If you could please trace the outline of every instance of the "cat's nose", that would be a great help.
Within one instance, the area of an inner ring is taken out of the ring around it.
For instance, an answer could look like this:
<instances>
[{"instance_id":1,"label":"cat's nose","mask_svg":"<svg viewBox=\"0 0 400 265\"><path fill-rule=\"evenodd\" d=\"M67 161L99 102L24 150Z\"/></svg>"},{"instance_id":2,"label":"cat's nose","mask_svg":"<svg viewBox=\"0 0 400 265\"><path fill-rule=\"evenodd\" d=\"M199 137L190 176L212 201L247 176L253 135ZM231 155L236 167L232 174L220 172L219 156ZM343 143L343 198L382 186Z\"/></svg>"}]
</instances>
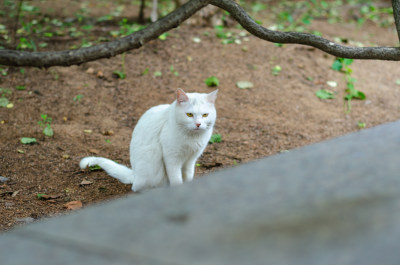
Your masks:
<instances>
[{"instance_id":1,"label":"cat's nose","mask_svg":"<svg viewBox=\"0 0 400 265\"><path fill-rule=\"evenodd\" d=\"M201 123L196 123L197 128L199 128L201 125Z\"/></svg>"}]
</instances>

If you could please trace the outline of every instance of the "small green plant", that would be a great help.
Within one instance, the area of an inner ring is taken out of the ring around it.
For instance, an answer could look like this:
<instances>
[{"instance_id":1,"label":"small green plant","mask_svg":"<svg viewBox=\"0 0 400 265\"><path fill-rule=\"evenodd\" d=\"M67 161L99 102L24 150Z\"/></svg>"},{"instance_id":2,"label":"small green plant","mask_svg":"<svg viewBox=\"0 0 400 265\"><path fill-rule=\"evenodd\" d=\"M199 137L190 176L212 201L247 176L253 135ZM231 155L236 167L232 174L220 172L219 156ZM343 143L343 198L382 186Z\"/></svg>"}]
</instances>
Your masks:
<instances>
[{"instance_id":1,"label":"small green plant","mask_svg":"<svg viewBox=\"0 0 400 265\"><path fill-rule=\"evenodd\" d=\"M337 57L339 58L336 58L331 67L333 70L338 71L344 71L345 73L350 72L350 75L352 70L349 67L353 62L355 60L351 59L343 58Z\"/></svg>"},{"instance_id":2,"label":"small green plant","mask_svg":"<svg viewBox=\"0 0 400 265\"><path fill-rule=\"evenodd\" d=\"M118 78L121 79L125 79L126 77L125 61L125 57L126 53L123 53L121 56L121 65L122 71L117 70L112 73Z\"/></svg>"},{"instance_id":3,"label":"small green plant","mask_svg":"<svg viewBox=\"0 0 400 265\"><path fill-rule=\"evenodd\" d=\"M179 76L179 72L176 71L173 65L171 65L170 68L170 72L174 74L175 76Z\"/></svg>"},{"instance_id":4,"label":"small green plant","mask_svg":"<svg viewBox=\"0 0 400 265\"><path fill-rule=\"evenodd\" d=\"M321 89L319 90L315 93L318 98L323 99L333 99L335 98L335 94L332 92L328 90L324 89Z\"/></svg>"},{"instance_id":5,"label":"small green plant","mask_svg":"<svg viewBox=\"0 0 400 265\"><path fill-rule=\"evenodd\" d=\"M214 143L220 143L222 140L222 135L220 134L213 134L210 139L209 142L209 143L213 144Z\"/></svg>"},{"instance_id":6,"label":"small green plant","mask_svg":"<svg viewBox=\"0 0 400 265\"><path fill-rule=\"evenodd\" d=\"M162 72L160 71L156 71L153 73L154 77L161 77L162 76Z\"/></svg>"},{"instance_id":7,"label":"small green plant","mask_svg":"<svg viewBox=\"0 0 400 265\"><path fill-rule=\"evenodd\" d=\"M166 40L169 35L169 34L170 33L166 32L162 34L158 37L158 38L163 41Z\"/></svg>"},{"instance_id":8,"label":"small green plant","mask_svg":"<svg viewBox=\"0 0 400 265\"><path fill-rule=\"evenodd\" d=\"M74 98L73 96L73 101L78 102L84 97L82 94L80 94L76 95Z\"/></svg>"},{"instance_id":9,"label":"small green plant","mask_svg":"<svg viewBox=\"0 0 400 265\"><path fill-rule=\"evenodd\" d=\"M37 198L38 199L40 200L43 199L44 195L45 196L47 195L44 193L38 193L36 194Z\"/></svg>"},{"instance_id":10,"label":"small green plant","mask_svg":"<svg viewBox=\"0 0 400 265\"><path fill-rule=\"evenodd\" d=\"M358 122L357 124L359 129L362 129L366 127L366 123L364 122Z\"/></svg>"},{"instance_id":11,"label":"small green plant","mask_svg":"<svg viewBox=\"0 0 400 265\"><path fill-rule=\"evenodd\" d=\"M49 137L52 137L54 134L53 129L51 127L52 118L48 117L48 115L46 114L41 114L41 118L43 119L38 121L38 125L43 128L43 134Z\"/></svg>"},{"instance_id":12,"label":"small green plant","mask_svg":"<svg viewBox=\"0 0 400 265\"><path fill-rule=\"evenodd\" d=\"M213 76L206 78L204 82L205 82L205 84L209 87L214 87L219 86L219 79L217 77Z\"/></svg>"},{"instance_id":13,"label":"small green plant","mask_svg":"<svg viewBox=\"0 0 400 265\"><path fill-rule=\"evenodd\" d=\"M7 76L8 72L8 68L0 68L0 74L3 76Z\"/></svg>"},{"instance_id":14,"label":"small green plant","mask_svg":"<svg viewBox=\"0 0 400 265\"><path fill-rule=\"evenodd\" d=\"M278 65L277 65L273 67L272 70L272 74L276 76L282 71L282 67Z\"/></svg>"},{"instance_id":15,"label":"small green plant","mask_svg":"<svg viewBox=\"0 0 400 265\"><path fill-rule=\"evenodd\" d=\"M248 40L247 35L245 31L241 31L240 33L236 34L232 33L234 32L226 31L226 28L222 25L219 26L215 26L214 28L216 37L220 39L222 44L230 44L235 43L239 45L242 44L242 40Z\"/></svg>"},{"instance_id":16,"label":"small green plant","mask_svg":"<svg viewBox=\"0 0 400 265\"><path fill-rule=\"evenodd\" d=\"M143 76L148 74L149 72L149 68L147 68L140 74Z\"/></svg>"},{"instance_id":17,"label":"small green plant","mask_svg":"<svg viewBox=\"0 0 400 265\"><path fill-rule=\"evenodd\" d=\"M355 88L354 84L357 80L351 76L352 72L352 70L349 66L353 63L353 59L341 58L336 58L331 67L332 69L337 71L344 72L346 81L346 85L347 87L345 91L346 93L344 97L346 109L345 112L350 114L351 110L351 101L354 99L365 100L366 96L363 92L356 89Z\"/></svg>"},{"instance_id":18,"label":"small green plant","mask_svg":"<svg viewBox=\"0 0 400 265\"><path fill-rule=\"evenodd\" d=\"M35 42L32 40L28 40L27 38L23 37L21 37L17 46L17 49L22 50L27 50L25 49L36 51L37 49Z\"/></svg>"},{"instance_id":19,"label":"small green plant","mask_svg":"<svg viewBox=\"0 0 400 265\"><path fill-rule=\"evenodd\" d=\"M145 26L138 24L134 23L130 23L127 18L123 18L119 23L119 30L114 30L110 31L110 34L114 37L124 37L131 34L144 28Z\"/></svg>"},{"instance_id":20,"label":"small green plant","mask_svg":"<svg viewBox=\"0 0 400 265\"><path fill-rule=\"evenodd\" d=\"M263 3L256 1L258 2L254 2L251 7L251 11L255 13L265 10L267 7L267 5Z\"/></svg>"},{"instance_id":21,"label":"small green plant","mask_svg":"<svg viewBox=\"0 0 400 265\"><path fill-rule=\"evenodd\" d=\"M11 95L12 93L12 91L8 89L4 88L0 88L0 107L6 107L11 106L9 105L13 103L10 103L10 102L6 96L7 95Z\"/></svg>"},{"instance_id":22,"label":"small green plant","mask_svg":"<svg viewBox=\"0 0 400 265\"><path fill-rule=\"evenodd\" d=\"M32 144L37 143L37 140L34 138L24 137L20 139L21 143L24 144Z\"/></svg>"},{"instance_id":23,"label":"small green plant","mask_svg":"<svg viewBox=\"0 0 400 265\"><path fill-rule=\"evenodd\" d=\"M101 167L97 165L92 165L94 166L89 166L89 170L92 171L97 171L103 169Z\"/></svg>"}]
</instances>

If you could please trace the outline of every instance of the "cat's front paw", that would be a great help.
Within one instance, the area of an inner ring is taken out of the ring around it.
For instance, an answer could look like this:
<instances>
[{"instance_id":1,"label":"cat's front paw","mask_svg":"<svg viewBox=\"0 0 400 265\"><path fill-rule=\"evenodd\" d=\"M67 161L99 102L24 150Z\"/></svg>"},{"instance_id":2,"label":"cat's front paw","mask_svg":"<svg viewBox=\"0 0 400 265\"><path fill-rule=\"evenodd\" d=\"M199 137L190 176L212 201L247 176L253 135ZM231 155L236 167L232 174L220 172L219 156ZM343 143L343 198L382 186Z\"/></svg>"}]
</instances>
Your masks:
<instances>
[{"instance_id":1,"label":"cat's front paw","mask_svg":"<svg viewBox=\"0 0 400 265\"><path fill-rule=\"evenodd\" d=\"M96 159L95 157L87 157L83 158L80 162L79 165L81 169L86 169L88 167L93 166L97 164Z\"/></svg>"}]
</instances>

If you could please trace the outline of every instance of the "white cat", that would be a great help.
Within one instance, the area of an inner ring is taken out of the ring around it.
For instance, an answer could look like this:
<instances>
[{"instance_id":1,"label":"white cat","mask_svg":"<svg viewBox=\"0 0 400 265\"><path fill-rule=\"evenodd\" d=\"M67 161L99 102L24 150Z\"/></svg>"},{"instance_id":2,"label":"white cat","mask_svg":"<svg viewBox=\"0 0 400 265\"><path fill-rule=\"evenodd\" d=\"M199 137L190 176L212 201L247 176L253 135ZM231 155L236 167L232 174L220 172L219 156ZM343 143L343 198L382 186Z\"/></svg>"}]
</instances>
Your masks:
<instances>
[{"instance_id":1,"label":"white cat","mask_svg":"<svg viewBox=\"0 0 400 265\"><path fill-rule=\"evenodd\" d=\"M101 157L85 157L80 162L80 167L83 169L89 166L97 165L104 169L108 174L126 184L132 184L132 190L136 192L150 188L169 184L173 186L181 184L185 181L190 181L194 178L195 163L206 147L211 136L216 119L216 110L214 105L218 89L208 94L192 93L186 93L179 88L176 92L176 100L171 104L160 105L150 108L139 120L132 134L132 139L130 145L130 160L132 169Z\"/></svg>"}]
</instances>

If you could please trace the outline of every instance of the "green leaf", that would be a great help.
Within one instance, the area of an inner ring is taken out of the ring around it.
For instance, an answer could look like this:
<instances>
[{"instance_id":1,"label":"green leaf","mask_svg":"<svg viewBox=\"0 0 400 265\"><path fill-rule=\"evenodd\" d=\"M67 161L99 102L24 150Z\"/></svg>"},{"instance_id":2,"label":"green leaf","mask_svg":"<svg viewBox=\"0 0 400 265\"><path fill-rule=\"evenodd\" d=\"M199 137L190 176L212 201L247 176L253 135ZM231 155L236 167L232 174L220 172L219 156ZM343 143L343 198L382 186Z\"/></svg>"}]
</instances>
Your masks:
<instances>
[{"instance_id":1,"label":"green leaf","mask_svg":"<svg viewBox=\"0 0 400 265\"><path fill-rule=\"evenodd\" d=\"M305 25L310 25L311 23L312 17L308 16L307 16L303 18L302 21Z\"/></svg>"},{"instance_id":2,"label":"green leaf","mask_svg":"<svg viewBox=\"0 0 400 265\"><path fill-rule=\"evenodd\" d=\"M219 79L217 77L213 76L206 78L204 82L205 82L205 84L209 87L219 86Z\"/></svg>"},{"instance_id":3,"label":"green leaf","mask_svg":"<svg viewBox=\"0 0 400 265\"><path fill-rule=\"evenodd\" d=\"M224 39L220 42L223 44L231 44L235 42L233 41L235 40L231 39L226 38L228 39Z\"/></svg>"},{"instance_id":4,"label":"green leaf","mask_svg":"<svg viewBox=\"0 0 400 265\"><path fill-rule=\"evenodd\" d=\"M361 100L365 100L366 98L366 97L365 93L362 92L357 90L356 94L354 98Z\"/></svg>"},{"instance_id":5,"label":"green leaf","mask_svg":"<svg viewBox=\"0 0 400 265\"><path fill-rule=\"evenodd\" d=\"M347 100L350 100L355 99L364 100L366 99L366 95L362 92L355 89L346 89L346 91L348 94L343 97Z\"/></svg>"},{"instance_id":6,"label":"green leaf","mask_svg":"<svg viewBox=\"0 0 400 265\"><path fill-rule=\"evenodd\" d=\"M74 98L73 96L73 101L78 101L79 102L84 96L81 94L76 95Z\"/></svg>"},{"instance_id":7,"label":"green leaf","mask_svg":"<svg viewBox=\"0 0 400 265\"><path fill-rule=\"evenodd\" d=\"M9 100L8 99L4 97L0 97L0 107L7 107L8 103L9 105Z\"/></svg>"},{"instance_id":8,"label":"green leaf","mask_svg":"<svg viewBox=\"0 0 400 265\"><path fill-rule=\"evenodd\" d=\"M358 124L357 124L360 129L365 128L366 127L366 123L364 122L358 122Z\"/></svg>"},{"instance_id":9,"label":"green leaf","mask_svg":"<svg viewBox=\"0 0 400 265\"><path fill-rule=\"evenodd\" d=\"M126 74L120 71L117 70L112 73L117 77L121 79L125 79L126 78Z\"/></svg>"},{"instance_id":10,"label":"green leaf","mask_svg":"<svg viewBox=\"0 0 400 265\"><path fill-rule=\"evenodd\" d=\"M263 3L257 2L255 2L252 6L251 8L252 12L256 13L264 10L267 8L267 5Z\"/></svg>"},{"instance_id":11,"label":"green leaf","mask_svg":"<svg viewBox=\"0 0 400 265\"><path fill-rule=\"evenodd\" d=\"M165 33L161 34L158 38L163 41L166 40L166 39L169 34L168 33Z\"/></svg>"},{"instance_id":12,"label":"green leaf","mask_svg":"<svg viewBox=\"0 0 400 265\"><path fill-rule=\"evenodd\" d=\"M43 134L49 137L52 137L54 134L53 130L50 126L49 124L44 128L43 133Z\"/></svg>"},{"instance_id":13,"label":"green leaf","mask_svg":"<svg viewBox=\"0 0 400 265\"><path fill-rule=\"evenodd\" d=\"M319 98L322 99L334 99L335 97L334 93L328 90L323 89L319 89L321 90L316 91L315 95Z\"/></svg>"},{"instance_id":14,"label":"green leaf","mask_svg":"<svg viewBox=\"0 0 400 265\"><path fill-rule=\"evenodd\" d=\"M277 75L281 72L282 68L281 66L277 65L273 67L272 72L273 75Z\"/></svg>"},{"instance_id":15,"label":"green leaf","mask_svg":"<svg viewBox=\"0 0 400 265\"><path fill-rule=\"evenodd\" d=\"M219 143L222 141L222 137L221 134L213 134L210 139L209 142L209 143L213 144L211 143Z\"/></svg>"},{"instance_id":16,"label":"green leaf","mask_svg":"<svg viewBox=\"0 0 400 265\"><path fill-rule=\"evenodd\" d=\"M155 71L153 75L156 77L161 77L162 76L162 72L160 71Z\"/></svg>"},{"instance_id":17,"label":"green leaf","mask_svg":"<svg viewBox=\"0 0 400 265\"><path fill-rule=\"evenodd\" d=\"M96 171L101 170L101 167L97 165L92 165L94 166L89 166L89 170L92 171Z\"/></svg>"},{"instance_id":18,"label":"green leaf","mask_svg":"<svg viewBox=\"0 0 400 265\"><path fill-rule=\"evenodd\" d=\"M341 71L343 67L343 65L340 59L339 58L335 60L332 65L331 68L336 71Z\"/></svg>"},{"instance_id":19,"label":"green leaf","mask_svg":"<svg viewBox=\"0 0 400 265\"><path fill-rule=\"evenodd\" d=\"M38 199L42 199L42 197L46 195L45 193L37 193L37 197Z\"/></svg>"},{"instance_id":20,"label":"green leaf","mask_svg":"<svg viewBox=\"0 0 400 265\"><path fill-rule=\"evenodd\" d=\"M21 143L24 144L32 144L37 143L37 140L34 138L24 137L20 139Z\"/></svg>"},{"instance_id":21,"label":"green leaf","mask_svg":"<svg viewBox=\"0 0 400 265\"><path fill-rule=\"evenodd\" d=\"M142 73L142 75L145 75L149 73L149 68L146 68Z\"/></svg>"},{"instance_id":22,"label":"green leaf","mask_svg":"<svg viewBox=\"0 0 400 265\"><path fill-rule=\"evenodd\" d=\"M347 66L351 65L352 64L354 60L352 59L344 58L343 60L343 64Z\"/></svg>"},{"instance_id":23,"label":"green leaf","mask_svg":"<svg viewBox=\"0 0 400 265\"><path fill-rule=\"evenodd\" d=\"M19 90L24 90L27 88L24 86L16 86L16 89Z\"/></svg>"}]
</instances>

